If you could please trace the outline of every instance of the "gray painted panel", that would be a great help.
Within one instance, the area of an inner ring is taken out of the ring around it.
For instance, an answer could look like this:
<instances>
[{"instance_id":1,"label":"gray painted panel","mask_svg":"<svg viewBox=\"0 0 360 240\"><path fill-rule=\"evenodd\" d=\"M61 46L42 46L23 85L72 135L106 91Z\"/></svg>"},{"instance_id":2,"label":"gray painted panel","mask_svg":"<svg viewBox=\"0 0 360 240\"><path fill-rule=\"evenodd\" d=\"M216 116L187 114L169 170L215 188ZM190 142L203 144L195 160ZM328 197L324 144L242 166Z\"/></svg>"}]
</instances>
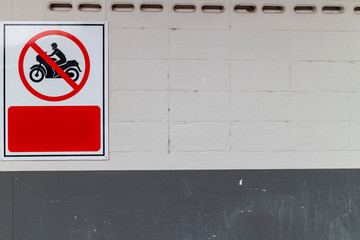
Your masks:
<instances>
[{"instance_id":1,"label":"gray painted panel","mask_svg":"<svg viewBox=\"0 0 360 240\"><path fill-rule=\"evenodd\" d=\"M83 239L106 240L120 240L124 239L141 240L155 239L188 240L214 239L231 240L290 240L322 240L356 240L360 239L360 170L279 170L249 171L240 171L147 171L119 172L29 172L15 173L14 190L14 240L79 240ZM242 178L242 185L238 185Z\"/></svg>"},{"instance_id":2,"label":"gray painted panel","mask_svg":"<svg viewBox=\"0 0 360 240\"><path fill-rule=\"evenodd\" d=\"M12 237L12 173L10 173L0 172L0 240L10 240Z\"/></svg>"}]
</instances>

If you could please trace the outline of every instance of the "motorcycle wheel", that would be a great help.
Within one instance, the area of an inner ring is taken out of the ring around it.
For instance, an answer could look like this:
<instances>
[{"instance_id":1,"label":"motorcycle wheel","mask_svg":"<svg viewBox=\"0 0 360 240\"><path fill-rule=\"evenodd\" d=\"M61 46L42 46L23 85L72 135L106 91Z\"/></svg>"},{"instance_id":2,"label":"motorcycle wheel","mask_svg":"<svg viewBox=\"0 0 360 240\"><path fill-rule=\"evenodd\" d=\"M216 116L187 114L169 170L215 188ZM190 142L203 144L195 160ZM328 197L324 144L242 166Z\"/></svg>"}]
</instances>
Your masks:
<instances>
[{"instance_id":1,"label":"motorcycle wheel","mask_svg":"<svg viewBox=\"0 0 360 240\"><path fill-rule=\"evenodd\" d=\"M29 76L32 81L38 83L36 82L41 82L44 78L45 77L45 73L40 69L35 69L37 68L30 70Z\"/></svg>"},{"instance_id":2,"label":"motorcycle wheel","mask_svg":"<svg viewBox=\"0 0 360 240\"><path fill-rule=\"evenodd\" d=\"M70 69L66 69L65 72L75 83L78 79L80 74L79 74L78 70L77 70L74 68L68 68Z\"/></svg>"}]
</instances>

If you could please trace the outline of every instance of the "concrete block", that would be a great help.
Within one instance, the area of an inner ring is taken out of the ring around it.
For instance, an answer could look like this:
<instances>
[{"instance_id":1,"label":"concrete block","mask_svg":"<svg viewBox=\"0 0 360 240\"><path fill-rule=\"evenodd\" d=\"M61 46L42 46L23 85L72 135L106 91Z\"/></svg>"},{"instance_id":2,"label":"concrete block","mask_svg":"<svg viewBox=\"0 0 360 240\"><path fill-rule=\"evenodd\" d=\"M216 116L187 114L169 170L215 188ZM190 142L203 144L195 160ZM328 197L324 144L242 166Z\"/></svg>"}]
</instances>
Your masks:
<instances>
[{"instance_id":1,"label":"concrete block","mask_svg":"<svg viewBox=\"0 0 360 240\"><path fill-rule=\"evenodd\" d=\"M286 123L233 123L231 130L231 151L252 151L275 150L289 150L289 129Z\"/></svg>"},{"instance_id":2,"label":"concrete block","mask_svg":"<svg viewBox=\"0 0 360 240\"><path fill-rule=\"evenodd\" d=\"M358 122L353 122L355 123L350 123L350 149L356 151L360 151L360 123Z\"/></svg>"},{"instance_id":3,"label":"concrete block","mask_svg":"<svg viewBox=\"0 0 360 240\"><path fill-rule=\"evenodd\" d=\"M46 5L43 0L13 0L12 3L12 20L15 21L42 21L44 17L44 12L43 14L44 8L41 6ZM3 2L5 1L1 1L1 8L3 8ZM0 13L1 16L3 14L1 13Z\"/></svg>"},{"instance_id":4,"label":"concrete block","mask_svg":"<svg viewBox=\"0 0 360 240\"><path fill-rule=\"evenodd\" d=\"M350 67L353 66L349 63L339 62L297 62L293 62L291 65L291 90L296 91L326 91L345 92L349 91L350 77Z\"/></svg>"},{"instance_id":5,"label":"concrete block","mask_svg":"<svg viewBox=\"0 0 360 240\"><path fill-rule=\"evenodd\" d=\"M231 59L252 60L285 60L289 59L290 33L287 31L276 31L254 30L231 30Z\"/></svg>"},{"instance_id":6,"label":"concrete block","mask_svg":"<svg viewBox=\"0 0 360 240\"><path fill-rule=\"evenodd\" d=\"M11 21L12 19L12 9L11 4L12 6L12 1L10 0L3 0L1 1L0 14L0 20L3 21Z\"/></svg>"},{"instance_id":7,"label":"concrete block","mask_svg":"<svg viewBox=\"0 0 360 240\"><path fill-rule=\"evenodd\" d=\"M255 91L285 91L289 90L290 72L290 63L283 61L235 61L237 60L231 62L231 86L232 90Z\"/></svg>"},{"instance_id":8,"label":"concrete block","mask_svg":"<svg viewBox=\"0 0 360 240\"><path fill-rule=\"evenodd\" d=\"M352 1L331 0L333 1L325 2L320 2L320 6L319 10L321 11L321 7L325 5L330 6L338 6L343 8L343 11L338 13L331 14L324 12L323 11L321 15L320 13L320 24L321 30L326 31L348 31L351 29L350 18L353 14L354 15L353 11L354 3L353 5Z\"/></svg>"},{"instance_id":9,"label":"concrete block","mask_svg":"<svg viewBox=\"0 0 360 240\"><path fill-rule=\"evenodd\" d=\"M54 11L50 10L48 4L43 4L44 8L44 20L51 21L71 21L86 21L90 21L94 22L99 21L106 21L106 10L105 1L99 1L95 2L85 3L81 0L73 0L69 3L72 5L72 9L68 11L58 10L60 11ZM80 7L84 4L90 4L95 7ZM54 2L57 3L59 2Z\"/></svg>"},{"instance_id":10,"label":"concrete block","mask_svg":"<svg viewBox=\"0 0 360 240\"><path fill-rule=\"evenodd\" d=\"M111 87L112 90L168 90L168 61L164 60L119 60L117 61L112 61L111 66L111 73L110 77Z\"/></svg>"},{"instance_id":11,"label":"concrete block","mask_svg":"<svg viewBox=\"0 0 360 240\"><path fill-rule=\"evenodd\" d=\"M350 58L350 33L345 32L307 31L293 31L291 34L291 58L294 60L302 60L307 61L311 60L334 61L348 61Z\"/></svg>"},{"instance_id":12,"label":"concrete block","mask_svg":"<svg viewBox=\"0 0 360 240\"><path fill-rule=\"evenodd\" d=\"M359 92L360 90L360 63L358 62L354 62L350 63L350 91L353 92Z\"/></svg>"},{"instance_id":13,"label":"concrete block","mask_svg":"<svg viewBox=\"0 0 360 240\"><path fill-rule=\"evenodd\" d=\"M291 29L294 30L321 30L321 21L320 21L322 13L322 5L320 1L305 2L301 0L293 0L292 2L291 0L292 6L289 10L293 12L291 14L290 21ZM299 9L296 11L293 9L296 7L300 7L302 6L311 6L315 8L311 11L306 11Z\"/></svg>"},{"instance_id":14,"label":"concrete block","mask_svg":"<svg viewBox=\"0 0 360 240\"><path fill-rule=\"evenodd\" d=\"M323 122L321 123L290 123L291 132L290 137L291 149L294 150L349 150L349 123L337 123Z\"/></svg>"},{"instance_id":15,"label":"concrete block","mask_svg":"<svg viewBox=\"0 0 360 240\"><path fill-rule=\"evenodd\" d=\"M149 3L140 0L128 1L123 1L111 0L106 2L106 8L107 12L106 18L111 28L115 27L116 28L164 28L162 29L168 28L168 19L169 9L167 0L159 0L153 3L160 4L163 8L162 11L152 10L154 11L142 11L140 7L142 3ZM129 4L133 4L134 8L132 11L131 8L123 8L121 4Z\"/></svg>"},{"instance_id":16,"label":"concrete block","mask_svg":"<svg viewBox=\"0 0 360 240\"><path fill-rule=\"evenodd\" d=\"M294 121L349 121L349 95L346 93L293 93L291 101L291 120Z\"/></svg>"},{"instance_id":17,"label":"concrete block","mask_svg":"<svg viewBox=\"0 0 360 240\"><path fill-rule=\"evenodd\" d=\"M170 28L191 29L228 29L230 26L230 21L229 16L231 11L229 1L223 0L211 0L204 2L196 1L193 3L171 0L170 5L172 9L169 10L169 24ZM223 12L203 12L202 9L203 5L216 5L223 6L224 8ZM174 11L173 7L180 4L191 4L195 5L196 11L192 12L181 10Z\"/></svg>"},{"instance_id":18,"label":"concrete block","mask_svg":"<svg viewBox=\"0 0 360 240\"><path fill-rule=\"evenodd\" d=\"M160 29L124 29L114 28L110 30L111 37L109 41L110 43L110 47L112 50L112 59L122 60L131 59L168 59L168 31Z\"/></svg>"},{"instance_id":19,"label":"concrete block","mask_svg":"<svg viewBox=\"0 0 360 240\"><path fill-rule=\"evenodd\" d=\"M110 151L112 152L119 151L123 152L130 151L142 152L147 151L167 151L168 147L168 123L111 123L110 126L109 136L110 140Z\"/></svg>"},{"instance_id":20,"label":"concrete block","mask_svg":"<svg viewBox=\"0 0 360 240\"><path fill-rule=\"evenodd\" d=\"M171 90L215 90L217 91L230 90L230 85L229 60L174 60L170 61L169 68L169 86Z\"/></svg>"},{"instance_id":21,"label":"concrete block","mask_svg":"<svg viewBox=\"0 0 360 240\"><path fill-rule=\"evenodd\" d=\"M354 9L355 7L359 7L360 6L360 2L357 0L355 1L347 1L349 6L348 7L350 13L349 19L350 17L349 24L350 28L349 30L354 32L358 31L358 30L360 26L360 15L358 9L355 13Z\"/></svg>"},{"instance_id":22,"label":"concrete block","mask_svg":"<svg viewBox=\"0 0 360 240\"><path fill-rule=\"evenodd\" d=\"M350 120L353 121L360 121L360 93L351 93L350 96Z\"/></svg>"},{"instance_id":23,"label":"concrete block","mask_svg":"<svg viewBox=\"0 0 360 240\"><path fill-rule=\"evenodd\" d=\"M67 8L62 7L56 8L58 9L51 10L50 3L46 3L42 5L43 9L43 19L46 21L64 21L67 19L76 19L78 18L77 13L78 15L77 4L73 2L68 2L71 6L65 7ZM96 12L93 12L92 15L96 15ZM55 2L53 3L57 3L59 2Z\"/></svg>"},{"instance_id":24,"label":"concrete block","mask_svg":"<svg viewBox=\"0 0 360 240\"><path fill-rule=\"evenodd\" d=\"M291 8L292 4L288 1L284 0L279 0L275 2L258 0L247 1L245 0L232 0L231 3L232 8L231 15L231 25L233 29L253 29L276 30L284 30L290 28L290 20L292 16ZM249 13L244 12L234 11L234 7L237 5L254 5L257 7L255 12ZM277 6L285 8L283 12L268 12L264 13L262 8L265 6Z\"/></svg>"},{"instance_id":25,"label":"concrete block","mask_svg":"<svg viewBox=\"0 0 360 240\"><path fill-rule=\"evenodd\" d=\"M360 48L359 44L360 38L360 33L358 32L349 32L350 40L350 58L347 60L354 61L360 61ZM357 15L359 14L355 14L353 15ZM358 31L357 29L356 31Z\"/></svg>"},{"instance_id":26,"label":"concrete block","mask_svg":"<svg viewBox=\"0 0 360 240\"><path fill-rule=\"evenodd\" d=\"M360 152L352 151L290 151L290 158L292 160L287 163L288 166L287 169L347 169L360 168L360 164L358 160L360 157Z\"/></svg>"},{"instance_id":27,"label":"concrete block","mask_svg":"<svg viewBox=\"0 0 360 240\"><path fill-rule=\"evenodd\" d=\"M13 162L11 161L0 161L0 171L12 171L13 169Z\"/></svg>"},{"instance_id":28,"label":"concrete block","mask_svg":"<svg viewBox=\"0 0 360 240\"><path fill-rule=\"evenodd\" d=\"M209 151L228 151L230 147L230 123L170 123L170 151L196 151L200 152Z\"/></svg>"},{"instance_id":29,"label":"concrete block","mask_svg":"<svg viewBox=\"0 0 360 240\"><path fill-rule=\"evenodd\" d=\"M232 121L285 121L289 120L290 110L290 95L287 93L276 93L260 92L256 93L252 92L248 93L238 92L233 92L231 101L232 115Z\"/></svg>"},{"instance_id":30,"label":"concrete block","mask_svg":"<svg viewBox=\"0 0 360 240\"><path fill-rule=\"evenodd\" d=\"M169 43L170 59L229 59L230 51L230 36L228 30L170 30Z\"/></svg>"},{"instance_id":31,"label":"concrete block","mask_svg":"<svg viewBox=\"0 0 360 240\"><path fill-rule=\"evenodd\" d=\"M166 121L168 120L168 93L164 91L163 92L151 91L141 91L137 92L113 92L111 96L110 121L155 121L155 122Z\"/></svg>"},{"instance_id":32,"label":"concrete block","mask_svg":"<svg viewBox=\"0 0 360 240\"><path fill-rule=\"evenodd\" d=\"M193 92L171 92L169 100L170 102L170 108L169 117L170 121L230 121L230 92Z\"/></svg>"},{"instance_id":33,"label":"concrete block","mask_svg":"<svg viewBox=\"0 0 360 240\"><path fill-rule=\"evenodd\" d=\"M253 151L249 152L172 152L168 155L170 160L167 162L169 169L204 169L203 165L206 165L206 169L213 169L215 170L224 169L277 169L283 166L291 166L291 162L289 157L289 153L285 151Z\"/></svg>"}]
</instances>

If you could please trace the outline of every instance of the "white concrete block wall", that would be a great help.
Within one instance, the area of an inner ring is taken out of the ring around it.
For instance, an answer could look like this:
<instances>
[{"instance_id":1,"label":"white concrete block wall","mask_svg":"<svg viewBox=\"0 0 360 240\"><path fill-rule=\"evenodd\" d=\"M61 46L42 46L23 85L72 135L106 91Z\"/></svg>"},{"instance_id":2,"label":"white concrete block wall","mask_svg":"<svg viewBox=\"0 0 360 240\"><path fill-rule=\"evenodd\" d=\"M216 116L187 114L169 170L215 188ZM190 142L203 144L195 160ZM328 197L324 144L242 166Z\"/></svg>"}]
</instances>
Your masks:
<instances>
[{"instance_id":1,"label":"white concrete block wall","mask_svg":"<svg viewBox=\"0 0 360 240\"><path fill-rule=\"evenodd\" d=\"M153 60L168 59L168 49L169 45L168 40L168 31L163 29L131 29L113 28L109 28L109 34L114 37L109 38L109 45L112 46L110 51L111 55L110 56L111 60ZM109 25L111 26L111 22Z\"/></svg>"},{"instance_id":2,"label":"white concrete block wall","mask_svg":"<svg viewBox=\"0 0 360 240\"><path fill-rule=\"evenodd\" d=\"M255 0L251 1L243 0L231 0L231 6L238 4L251 5L255 5L257 8L255 14L249 13L241 14L235 13L231 10L231 25L233 29L268 30L289 30L291 21L290 20L293 15L289 10L293 4L286 0L271 1ZM262 8L264 5L281 6L285 8L284 12L280 14L275 13L273 14L262 14ZM262 41L259 38L258 41Z\"/></svg>"},{"instance_id":3,"label":"white concrete block wall","mask_svg":"<svg viewBox=\"0 0 360 240\"><path fill-rule=\"evenodd\" d=\"M277 91L275 92L284 91L288 91L290 83L290 62L286 61L250 61L232 60L231 63L231 87L232 91Z\"/></svg>"},{"instance_id":4,"label":"white concrete block wall","mask_svg":"<svg viewBox=\"0 0 360 240\"><path fill-rule=\"evenodd\" d=\"M336 62L341 61L350 61L350 49L351 35L349 32L321 31L293 31L291 34L291 59L297 61L295 60L304 61L332 61Z\"/></svg>"},{"instance_id":5,"label":"white concrete block wall","mask_svg":"<svg viewBox=\"0 0 360 240\"><path fill-rule=\"evenodd\" d=\"M3 0L2 2L1 0L0 16L0 20L2 21L7 20L11 20L12 10L11 12L12 6L12 1L10 0Z\"/></svg>"},{"instance_id":6,"label":"white concrete block wall","mask_svg":"<svg viewBox=\"0 0 360 240\"><path fill-rule=\"evenodd\" d=\"M111 87L113 91L164 91L168 90L168 60L113 60L110 67L112 72L109 75L113 76L110 80ZM142 79L148 79L145 81Z\"/></svg>"},{"instance_id":7,"label":"white concrete block wall","mask_svg":"<svg viewBox=\"0 0 360 240\"><path fill-rule=\"evenodd\" d=\"M320 123L314 122L308 122L304 123L291 123L290 144L292 150L308 150L331 151L335 150L344 151L349 150L349 131L349 123L341 122L342 123L324 122ZM326 163L326 159L318 159L324 161L324 165Z\"/></svg>"},{"instance_id":8,"label":"white concrete block wall","mask_svg":"<svg viewBox=\"0 0 360 240\"><path fill-rule=\"evenodd\" d=\"M231 59L250 60L266 60L270 61L285 60L290 60L290 39L291 31L265 30L241 30L235 29L231 31Z\"/></svg>"},{"instance_id":9,"label":"white concrete block wall","mask_svg":"<svg viewBox=\"0 0 360 240\"><path fill-rule=\"evenodd\" d=\"M307 121L320 122L334 121L343 122L349 121L349 93L331 93L303 92L301 93L293 93L291 101L291 120L301 122Z\"/></svg>"},{"instance_id":10,"label":"white concrete block wall","mask_svg":"<svg viewBox=\"0 0 360 240\"><path fill-rule=\"evenodd\" d=\"M117 91L112 93L110 97L110 103L111 107L110 116L110 122L153 122L163 122L168 120L168 93L164 91Z\"/></svg>"},{"instance_id":11,"label":"white concrete block wall","mask_svg":"<svg viewBox=\"0 0 360 240\"><path fill-rule=\"evenodd\" d=\"M360 90L360 63L358 62L352 62L352 63L350 66L350 92L359 92Z\"/></svg>"},{"instance_id":12,"label":"white concrete block wall","mask_svg":"<svg viewBox=\"0 0 360 240\"><path fill-rule=\"evenodd\" d=\"M15 20L20 19L23 21L43 21L44 19L44 13L43 0L32 0L26 1L25 5L23 0L12 0L11 3L11 11L8 12L12 15L11 20L17 21ZM1 1L4 2L6 1Z\"/></svg>"},{"instance_id":13,"label":"white concrete block wall","mask_svg":"<svg viewBox=\"0 0 360 240\"><path fill-rule=\"evenodd\" d=\"M173 6L185 2L172 0L145 1L139 0L125 1L121 0L89 1L100 4L102 10L95 12L80 11L77 5L88 1L69 0L73 7L71 11L49 11L49 0L0 0L0 21L109 21L109 41L110 161L0 161L0 170L100 170L153 169L234 169L277 168L360 168L360 14L354 12L354 6L360 6L360 0L274 0L270 1L260 0L251 1L243 0L193 0L185 3L195 5L196 12L174 12ZM113 3L133 3L135 8L131 11L112 11ZM238 4L257 6L254 13L236 13L233 8ZM144 3L162 4L163 11L141 11L139 6ZM202 12L203 4L221 5L225 10L216 13ZM315 13L296 13L293 8L298 5L310 5L316 8ZM262 9L266 4L284 7L284 13L264 13ZM327 5L344 7L344 13L322 13L322 7Z\"/></svg>"},{"instance_id":14,"label":"white concrete block wall","mask_svg":"<svg viewBox=\"0 0 360 240\"><path fill-rule=\"evenodd\" d=\"M228 60L178 60L174 61L169 61L169 90L191 90L226 91L230 91L230 66ZM360 75L360 70L358 74Z\"/></svg>"},{"instance_id":15,"label":"white concrete block wall","mask_svg":"<svg viewBox=\"0 0 360 240\"><path fill-rule=\"evenodd\" d=\"M232 151L266 151L289 150L289 124L285 122L238 122L232 124Z\"/></svg>"},{"instance_id":16,"label":"white concrete block wall","mask_svg":"<svg viewBox=\"0 0 360 240\"><path fill-rule=\"evenodd\" d=\"M291 63L291 70L290 83L292 91L300 92L304 91L309 92L348 92L351 78L354 82L351 88L355 90L355 85L358 81L360 83L360 68L353 67L354 63L350 64L346 62L325 62L323 61L319 62L300 61ZM352 71L352 79L349 72Z\"/></svg>"},{"instance_id":17,"label":"white concrete block wall","mask_svg":"<svg viewBox=\"0 0 360 240\"><path fill-rule=\"evenodd\" d=\"M360 93L351 93L350 96L351 101L350 104L350 115L351 121L358 122L360 122L360 112L359 114L360 108Z\"/></svg>"},{"instance_id":18,"label":"white concrete block wall","mask_svg":"<svg viewBox=\"0 0 360 240\"><path fill-rule=\"evenodd\" d=\"M203 122L197 123L194 122L190 123L170 123L169 133L170 151L181 152L208 152L217 151L222 152L230 150L230 123L218 122Z\"/></svg>"},{"instance_id":19,"label":"white concrete block wall","mask_svg":"<svg viewBox=\"0 0 360 240\"><path fill-rule=\"evenodd\" d=\"M285 92L232 92L231 104L232 120L235 121L255 121L259 122L264 121L264 122L271 121L280 121L284 122L290 120L290 94Z\"/></svg>"},{"instance_id":20,"label":"white concrete block wall","mask_svg":"<svg viewBox=\"0 0 360 240\"><path fill-rule=\"evenodd\" d=\"M156 29L167 29L169 25L169 19L167 9L169 9L169 4L167 0L158 0L153 2L149 1L135 0L129 1L106 0L106 8L104 12L106 12L106 17L107 21L111 24L112 28L125 29L130 29L128 28L137 29L149 28ZM153 3L160 4L164 7L165 11L159 12L143 12L138 9L142 3ZM111 6L115 3L132 3L136 9L135 11L124 11L120 12L111 10ZM145 39L137 39L141 41ZM154 44L156 42L150 42Z\"/></svg>"},{"instance_id":21,"label":"white concrete block wall","mask_svg":"<svg viewBox=\"0 0 360 240\"><path fill-rule=\"evenodd\" d=\"M185 59L189 60L196 59L229 59L230 55L230 37L229 30L210 30L202 29L201 31L197 30L177 29L176 30L170 29L169 36L169 59L180 60Z\"/></svg>"},{"instance_id":22,"label":"white concrete block wall","mask_svg":"<svg viewBox=\"0 0 360 240\"><path fill-rule=\"evenodd\" d=\"M159 122L114 122L110 124L111 131L110 132L110 147L111 151L118 152L147 152L168 151L168 124Z\"/></svg>"},{"instance_id":23,"label":"white concrete block wall","mask_svg":"<svg viewBox=\"0 0 360 240\"><path fill-rule=\"evenodd\" d=\"M174 122L182 121L183 122L230 122L230 92L216 92L200 91L202 92L195 91L191 92L185 91L174 91L170 93L169 101L169 121Z\"/></svg>"},{"instance_id":24,"label":"white concrete block wall","mask_svg":"<svg viewBox=\"0 0 360 240\"><path fill-rule=\"evenodd\" d=\"M204 4L221 5L227 9L231 6L228 0L220 0L198 1L186 1L169 0L169 6L172 7L177 4L194 4L197 11L192 13L184 12L179 12L169 11L169 27L177 29L229 29L230 25L229 23L230 11L225 11L220 14L210 14L202 12L201 8Z\"/></svg>"},{"instance_id":25,"label":"white concrete block wall","mask_svg":"<svg viewBox=\"0 0 360 240\"><path fill-rule=\"evenodd\" d=\"M73 0L69 1L73 6L72 11L49 11L49 3L69 3L65 1L64 2L54 1L41 0L43 7L43 20L48 21L106 21L106 6L105 1L90 1L88 2L80 0ZM102 11L80 11L78 8L79 4L83 4L84 3L92 3L100 4ZM31 7L36 13L35 6L37 5L30 3L32 1L20 0L24 5L24 2L27 2L26 6L31 5ZM17 11L15 8L13 11ZM17 19L12 19L15 20Z\"/></svg>"}]
</instances>

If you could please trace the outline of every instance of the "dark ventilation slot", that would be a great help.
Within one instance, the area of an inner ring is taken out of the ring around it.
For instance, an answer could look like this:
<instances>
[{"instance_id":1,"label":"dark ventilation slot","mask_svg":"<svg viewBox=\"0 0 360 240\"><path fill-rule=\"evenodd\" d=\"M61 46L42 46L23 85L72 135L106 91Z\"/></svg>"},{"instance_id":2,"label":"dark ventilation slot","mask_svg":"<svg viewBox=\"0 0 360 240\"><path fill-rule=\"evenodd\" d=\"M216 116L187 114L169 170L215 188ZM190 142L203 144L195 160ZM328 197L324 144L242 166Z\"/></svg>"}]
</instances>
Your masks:
<instances>
[{"instance_id":1,"label":"dark ventilation slot","mask_svg":"<svg viewBox=\"0 0 360 240\"><path fill-rule=\"evenodd\" d=\"M92 3L83 3L85 4L80 4L79 3L78 8L80 11L89 12L97 12L101 11L102 8L100 4Z\"/></svg>"},{"instance_id":2,"label":"dark ventilation slot","mask_svg":"<svg viewBox=\"0 0 360 240\"><path fill-rule=\"evenodd\" d=\"M173 10L174 12L187 13L195 12L196 11L196 7L195 5L185 4L187 5L183 4L177 4L179 5L174 5Z\"/></svg>"},{"instance_id":3,"label":"dark ventilation slot","mask_svg":"<svg viewBox=\"0 0 360 240\"><path fill-rule=\"evenodd\" d=\"M160 4L143 4L140 6L140 10L144 12L162 12L163 10L163 6Z\"/></svg>"},{"instance_id":4,"label":"dark ventilation slot","mask_svg":"<svg viewBox=\"0 0 360 240\"><path fill-rule=\"evenodd\" d=\"M309 14L316 13L317 8L314 6L306 5L302 5L300 6L296 6L294 7L294 11L295 13L304 14Z\"/></svg>"},{"instance_id":5,"label":"dark ventilation slot","mask_svg":"<svg viewBox=\"0 0 360 240\"><path fill-rule=\"evenodd\" d=\"M224 12L224 6L220 5L203 5L202 8L202 12L207 13L220 13Z\"/></svg>"},{"instance_id":6,"label":"dark ventilation slot","mask_svg":"<svg viewBox=\"0 0 360 240\"><path fill-rule=\"evenodd\" d=\"M111 10L117 12L130 12L135 10L135 6L133 4L125 3L115 3L111 5Z\"/></svg>"},{"instance_id":7,"label":"dark ventilation slot","mask_svg":"<svg viewBox=\"0 0 360 240\"><path fill-rule=\"evenodd\" d=\"M237 13L255 13L257 9L258 8L254 5L235 5L234 10Z\"/></svg>"},{"instance_id":8,"label":"dark ventilation slot","mask_svg":"<svg viewBox=\"0 0 360 240\"><path fill-rule=\"evenodd\" d=\"M263 6L262 11L265 13L283 13L285 10L284 6L276 5L265 5L267 6Z\"/></svg>"},{"instance_id":9,"label":"dark ventilation slot","mask_svg":"<svg viewBox=\"0 0 360 240\"><path fill-rule=\"evenodd\" d=\"M340 6L325 6L322 8L322 12L328 14L340 14L344 12L345 11L344 7Z\"/></svg>"},{"instance_id":10,"label":"dark ventilation slot","mask_svg":"<svg viewBox=\"0 0 360 240\"><path fill-rule=\"evenodd\" d=\"M360 6L358 6L354 8L354 13L359 14L360 12Z\"/></svg>"},{"instance_id":11,"label":"dark ventilation slot","mask_svg":"<svg viewBox=\"0 0 360 240\"><path fill-rule=\"evenodd\" d=\"M50 3L49 5L49 9L52 11L71 11L72 9L72 4L68 3Z\"/></svg>"}]
</instances>

